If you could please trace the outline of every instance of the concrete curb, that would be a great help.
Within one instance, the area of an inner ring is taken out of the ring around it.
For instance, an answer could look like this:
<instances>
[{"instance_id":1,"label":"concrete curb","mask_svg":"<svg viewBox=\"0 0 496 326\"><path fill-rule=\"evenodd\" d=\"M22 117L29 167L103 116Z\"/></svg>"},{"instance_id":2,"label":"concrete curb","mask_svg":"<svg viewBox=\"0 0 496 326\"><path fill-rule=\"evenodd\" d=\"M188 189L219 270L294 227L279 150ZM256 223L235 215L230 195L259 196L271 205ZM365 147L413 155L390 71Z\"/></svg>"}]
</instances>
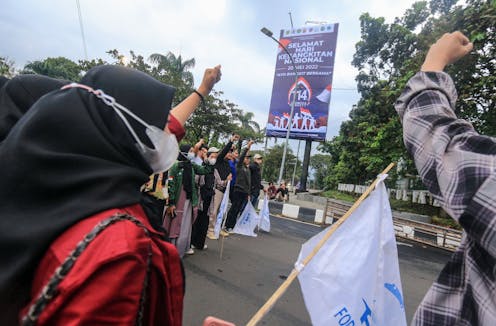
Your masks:
<instances>
[{"instance_id":1,"label":"concrete curb","mask_svg":"<svg viewBox=\"0 0 496 326\"><path fill-rule=\"evenodd\" d=\"M315 223L320 224L322 222L324 211L320 209L310 208L300 206L292 204L274 201L269 201L269 208L270 214L277 215L281 215L289 218L296 219L311 223ZM264 201L262 198L258 203L258 209L260 210L263 206Z\"/></svg>"}]
</instances>

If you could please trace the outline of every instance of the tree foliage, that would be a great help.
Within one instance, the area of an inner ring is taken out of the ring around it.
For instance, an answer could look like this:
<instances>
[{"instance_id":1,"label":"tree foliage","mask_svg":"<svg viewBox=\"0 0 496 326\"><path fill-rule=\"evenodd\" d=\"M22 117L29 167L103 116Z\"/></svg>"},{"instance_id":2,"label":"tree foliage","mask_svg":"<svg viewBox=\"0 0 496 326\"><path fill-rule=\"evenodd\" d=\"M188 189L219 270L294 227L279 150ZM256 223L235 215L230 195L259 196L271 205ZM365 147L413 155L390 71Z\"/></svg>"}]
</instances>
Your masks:
<instances>
[{"instance_id":1,"label":"tree foliage","mask_svg":"<svg viewBox=\"0 0 496 326\"><path fill-rule=\"evenodd\" d=\"M316 154L311 157L309 163L310 167L314 170L315 187L318 189L322 189L326 187L325 178L327 177L327 173L332 164L332 157L327 154Z\"/></svg>"},{"instance_id":2,"label":"tree foliage","mask_svg":"<svg viewBox=\"0 0 496 326\"><path fill-rule=\"evenodd\" d=\"M343 122L338 136L320 146L321 150L331 154L330 165L325 180L327 187L335 187L339 182L350 183L365 183L371 180L391 162L396 162L402 157L407 163L401 175L417 175L412 159L405 150L402 139L402 129L394 108L394 103L399 96L409 78L417 72L430 45L444 33L459 30L469 37L474 44L475 50L468 56L456 64L447 68L457 87L459 97L456 114L471 121L479 132L490 135L496 135L496 114L494 110L496 95L495 42L496 1L469 0L463 5L457 5L455 0L432 0L415 2L402 17L389 24L381 17L375 18L366 13L360 17L361 39L357 44L352 63L360 71L356 79L361 98L349 113L350 120ZM394 183L398 175L393 171L389 183Z\"/></svg>"},{"instance_id":3,"label":"tree foliage","mask_svg":"<svg viewBox=\"0 0 496 326\"><path fill-rule=\"evenodd\" d=\"M12 78L15 75L14 62L5 57L0 57L0 76L4 76L8 78Z\"/></svg>"},{"instance_id":4,"label":"tree foliage","mask_svg":"<svg viewBox=\"0 0 496 326\"><path fill-rule=\"evenodd\" d=\"M81 70L79 65L73 61L64 57L57 57L55 58L48 58L42 61L34 61L27 64L24 68L23 73L30 73L43 75L48 76L54 78L63 79L71 81L79 81L80 77Z\"/></svg>"},{"instance_id":5,"label":"tree foliage","mask_svg":"<svg viewBox=\"0 0 496 326\"><path fill-rule=\"evenodd\" d=\"M144 72L164 83L173 86L176 90L173 105L176 105L192 93L194 89L194 80L191 70L195 65L195 58L185 59L180 55L177 56L170 51L165 54L155 53L147 58L131 50L127 56L115 49L114 49L107 51L110 60L105 60L100 58L91 60L79 60L77 63L64 57L51 58L27 63L21 73L40 74L55 78L59 78L74 81L79 81L81 77L92 68L99 65L108 64L127 66ZM263 138L259 125L253 119L255 115L251 112L245 112L234 103L224 98L222 92L214 90L210 95L205 98L205 104L200 106L186 123L186 135L184 141L193 144L197 142L200 138L204 138L208 144L215 146L222 146L226 139L233 133L238 133L246 139L259 140ZM15 73L13 62L0 56L0 74L11 78Z\"/></svg>"},{"instance_id":6,"label":"tree foliage","mask_svg":"<svg viewBox=\"0 0 496 326\"><path fill-rule=\"evenodd\" d=\"M270 182L276 183L278 180L283 153L284 145L280 145L276 144L265 154L261 153L264 157L263 166L262 177L265 181ZM288 146L286 157L283 174L283 180L289 183L291 182L294 170L294 165L296 162L296 173L295 180L299 180L299 175L301 175L301 161L296 158L291 149Z\"/></svg>"}]
</instances>

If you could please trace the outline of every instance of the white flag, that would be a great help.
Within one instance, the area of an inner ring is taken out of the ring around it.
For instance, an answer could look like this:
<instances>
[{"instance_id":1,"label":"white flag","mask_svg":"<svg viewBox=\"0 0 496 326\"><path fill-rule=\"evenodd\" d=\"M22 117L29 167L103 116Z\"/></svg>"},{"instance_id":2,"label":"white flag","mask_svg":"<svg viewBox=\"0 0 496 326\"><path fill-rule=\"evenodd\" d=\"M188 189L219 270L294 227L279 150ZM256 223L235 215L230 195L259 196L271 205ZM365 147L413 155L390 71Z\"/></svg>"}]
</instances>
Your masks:
<instances>
[{"instance_id":1,"label":"white flag","mask_svg":"<svg viewBox=\"0 0 496 326\"><path fill-rule=\"evenodd\" d=\"M216 238L219 238L220 231L222 226L223 219L225 214L226 213L229 200L230 180L229 180L226 186L226 189L224 193L223 198L219 207L218 213L216 218L216 222L214 228L214 234Z\"/></svg>"},{"instance_id":2,"label":"white flag","mask_svg":"<svg viewBox=\"0 0 496 326\"><path fill-rule=\"evenodd\" d=\"M258 225L259 217L254 208L251 202L252 201L248 201L242 213L233 229L233 233L236 233L244 235L256 237L258 235L254 231L255 227Z\"/></svg>"},{"instance_id":3,"label":"white flag","mask_svg":"<svg viewBox=\"0 0 496 326\"><path fill-rule=\"evenodd\" d=\"M259 228L267 232L270 232L270 217L268 197L266 193L265 196L263 203L263 206L259 214L260 219L259 222Z\"/></svg>"},{"instance_id":4,"label":"white flag","mask_svg":"<svg viewBox=\"0 0 496 326\"><path fill-rule=\"evenodd\" d=\"M389 326L406 325L406 321L395 238L389 201L385 186L381 180L374 191L334 233L305 268L301 264L328 230L323 231L312 238L303 245L295 268L304 268L299 275L299 279L305 303L313 325L359 325L370 326L374 325Z\"/></svg>"},{"instance_id":5,"label":"white flag","mask_svg":"<svg viewBox=\"0 0 496 326\"><path fill-rule=\"evenodd\" d=\"M332 86L329 84L320 94L316 96L317 99L322 102L328 103L330 102L331 92Z\"/></svg>"}]
</instances>

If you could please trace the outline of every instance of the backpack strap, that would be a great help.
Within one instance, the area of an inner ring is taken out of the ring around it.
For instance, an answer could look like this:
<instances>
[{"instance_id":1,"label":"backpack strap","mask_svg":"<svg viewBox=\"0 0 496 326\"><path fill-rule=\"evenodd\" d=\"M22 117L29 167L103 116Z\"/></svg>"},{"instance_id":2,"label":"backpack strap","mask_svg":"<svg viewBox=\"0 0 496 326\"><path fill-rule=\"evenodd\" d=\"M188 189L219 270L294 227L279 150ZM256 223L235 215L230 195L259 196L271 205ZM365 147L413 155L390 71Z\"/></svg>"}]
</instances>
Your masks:
<instances>
[{"instance_id":1,"label":"backpack strap","mask_svg":"<svg viewBox=\"0 0 496 326\"><path fill-rule=\"evenodd\" d=\"M139 227L143 229L147 237L150 237L150 233L143 223L134 217L128 214L116 214L98 223L76 246L76 247L56 270L48 282L45 286L36 300L30 307L27 314L22 318L21 325L25 326L36 325L39 317L46 307L57 293L58 287L61 282L65 278L72 268L77 259L87 247L101 232L114 223L122 221L130 221ZM148 286L152 254L151 243L148 249L146 272L143 282L143 287L139 303L139 308L136 320L135 325L142 325L144 311L144 307L146 299L146 290Z\"/></svg>"}]
</instances>

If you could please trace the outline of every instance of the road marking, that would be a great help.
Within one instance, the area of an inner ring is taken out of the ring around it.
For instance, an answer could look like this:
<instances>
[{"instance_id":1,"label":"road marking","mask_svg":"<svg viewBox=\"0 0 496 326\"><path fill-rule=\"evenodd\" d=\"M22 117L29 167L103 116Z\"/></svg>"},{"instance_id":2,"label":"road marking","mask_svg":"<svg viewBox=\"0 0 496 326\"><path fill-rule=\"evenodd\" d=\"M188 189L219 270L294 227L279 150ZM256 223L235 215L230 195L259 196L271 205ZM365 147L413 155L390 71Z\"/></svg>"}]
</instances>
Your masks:
<instances>
[{"instance_id":1,"label":"road marking","mask_svg":"<svg viewBox=\"0 0 496 326\"><path fill-rule=\"evenodd\" d=\"M397 245L401 245L409 247L413 247L413 245L411 244L401 242L397 242Z\"/></svg>"}]
</instances>

